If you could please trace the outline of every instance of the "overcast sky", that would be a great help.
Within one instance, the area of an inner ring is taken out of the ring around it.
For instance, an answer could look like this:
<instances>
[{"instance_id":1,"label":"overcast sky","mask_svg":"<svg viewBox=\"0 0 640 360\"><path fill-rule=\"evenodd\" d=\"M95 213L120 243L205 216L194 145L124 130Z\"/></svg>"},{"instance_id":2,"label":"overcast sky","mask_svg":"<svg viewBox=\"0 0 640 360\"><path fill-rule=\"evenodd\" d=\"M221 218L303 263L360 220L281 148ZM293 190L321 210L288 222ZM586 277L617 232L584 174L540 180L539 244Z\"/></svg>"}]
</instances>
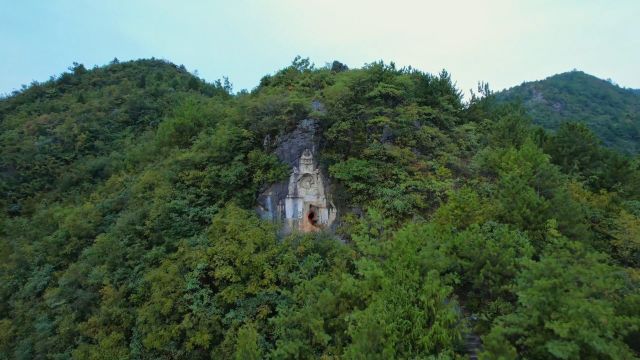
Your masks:
<instances>
[{"instance_id":1,"label":"overcast sky","mask_svg":"<svg viewBox=\"0 0 640 360\"><path fill-rule=\"evenodd\" d=\"M287 66L296 55L307 57L318 66L337 59L353 68L376 60L393 61L400 66L408 65L432 73L447 69L462 90L474 89L478 81L486 81L496 90L577 68L602 78L610 78L622 86L640 88L640 0L472 0L464 1L288 0L198 0L167 1L157 0L0 0L0 93L7 93L34 80L43 81L64 71L75 61L89 67L106 64L115 57L121 60L155 57L182 64L210 82L227 75L236 90L254 88L262 76Z\"/></svg>"}]
</instances>

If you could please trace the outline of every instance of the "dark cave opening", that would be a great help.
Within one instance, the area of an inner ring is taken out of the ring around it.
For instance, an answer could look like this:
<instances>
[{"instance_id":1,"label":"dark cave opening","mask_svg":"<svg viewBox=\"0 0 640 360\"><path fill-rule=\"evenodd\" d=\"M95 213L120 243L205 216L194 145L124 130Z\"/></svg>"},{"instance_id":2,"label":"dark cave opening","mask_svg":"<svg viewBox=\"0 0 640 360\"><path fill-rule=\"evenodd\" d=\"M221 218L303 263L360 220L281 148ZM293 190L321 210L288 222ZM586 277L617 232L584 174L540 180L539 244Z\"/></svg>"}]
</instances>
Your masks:
<instances>
[{"instance_id":1,"label":"dark cave opening","mask_svg":"<svg viewBox=\"0 0 640 360\"><path fill-rule=\"evenodd\" d=\"M315 207L311 206L307 215L307 218L310 224L316 226L318 222L317 213Z\"/></svg>"}]
</instances>

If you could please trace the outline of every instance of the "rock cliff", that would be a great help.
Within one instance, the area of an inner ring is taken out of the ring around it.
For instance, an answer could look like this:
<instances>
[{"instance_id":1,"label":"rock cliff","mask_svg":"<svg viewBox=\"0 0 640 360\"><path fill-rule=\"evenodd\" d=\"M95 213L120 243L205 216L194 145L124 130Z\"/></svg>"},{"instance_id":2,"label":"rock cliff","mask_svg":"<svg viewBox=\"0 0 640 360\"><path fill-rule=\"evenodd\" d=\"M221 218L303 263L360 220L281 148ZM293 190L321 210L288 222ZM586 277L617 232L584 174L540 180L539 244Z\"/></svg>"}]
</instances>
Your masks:
<instances>
[{"instance_id":1,"label":"rock cliff","mask_svg":"<svg viewBox=\"0 0 640 360\"><path fill-rule=\"evenodd\" d=\"M286 234L295 231L310 232L330 228L337 216L337 211L331 200L331 195L328 188L328 178L319 166L317 161L318 141L318 122L310 118L301 121L294 131L276 141L275 153L281 161L291 166L291 172L289 180L273 184L258 197L258 211L262 218L271 220L282 224L282 232Z\"/></svg>"}]
</instances>

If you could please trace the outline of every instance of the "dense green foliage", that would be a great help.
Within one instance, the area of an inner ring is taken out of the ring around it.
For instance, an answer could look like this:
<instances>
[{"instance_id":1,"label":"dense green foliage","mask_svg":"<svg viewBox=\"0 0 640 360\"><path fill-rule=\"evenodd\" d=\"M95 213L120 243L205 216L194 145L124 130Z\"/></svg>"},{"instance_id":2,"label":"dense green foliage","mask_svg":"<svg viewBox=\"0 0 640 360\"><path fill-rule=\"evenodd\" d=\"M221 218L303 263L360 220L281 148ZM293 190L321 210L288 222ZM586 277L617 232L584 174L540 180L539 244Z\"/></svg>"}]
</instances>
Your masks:
<instances>
[{"instance_id":1,"label":"dense green foliage","mask_svg":"<svg viewBox=\"0 0 640 360\"><path fill-rule=\"evenodd\" d=\"M640 152L640 91L622 88L608 81L602 80L579 71L574 71L556 75L543 80L525 83L497 94L498 99L505 101L521 101L535 123L549 130L557 130L563 123L570 121L583 123L590 129L609 147L625 153L635 154Z\"/></svg>"},{"instance_id":2,"label":"dense green foliage","mask_svg":"<svg viewBox=\"0 0 640 360\"><path fill-rule=\"evenodd\" d=\"M470 332L483 337L485 359L632 359L640 352L640 174L637 160L603 148L586 126L568 122L552 134L531 125L525 107L499 102L485 87L466 104L446 72L435 75L376 62L352 71L338 61L321 69L298 57L290 66L262 79L257 89L232 95L228 83L207 84L180 67L155 59L116 63L90 70L76 64L68 73L0 100L0 341L0 359L331 359L452 359L468 357L464 339ZM317 118L321 127L320 162L333 180L332 194L341 211L337 231L281 236L276 225L259 219L253 210L258 193L268 184L286 178L288 170L272 153L272 144L262 140L286 134L306 117ZM319 101L327 111L313 111L312 101Z\"/></svg>"}]
</instances>

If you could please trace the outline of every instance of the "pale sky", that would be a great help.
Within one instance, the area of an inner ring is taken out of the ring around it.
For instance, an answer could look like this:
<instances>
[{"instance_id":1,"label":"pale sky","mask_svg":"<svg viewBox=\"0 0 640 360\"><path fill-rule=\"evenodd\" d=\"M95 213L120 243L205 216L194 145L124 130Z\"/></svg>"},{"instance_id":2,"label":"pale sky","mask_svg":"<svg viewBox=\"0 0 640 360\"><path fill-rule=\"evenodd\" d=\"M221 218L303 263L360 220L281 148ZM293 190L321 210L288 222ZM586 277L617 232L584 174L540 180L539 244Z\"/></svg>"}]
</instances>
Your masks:
<instances>
[{"instance_id":1,"label":"pale sky","mask_svg":"<svg viewBox=\"0 0 640 360\"><path fill-rule=\"evenodd\" d=\"M106 64L116 57L120 60L155 57L182 64L209 82L227 75L236 90L254 88L262 76L287 66L296 55L307 57L319 67L336 59L353 68L378 60L393 61L399 66L411 66L433 74L447 68L460 89L466 92L480 81L487 81L494 90L516 85L526 80L536 80L575 68L602 78L610 78L622 86L640 89L640 0L512 0L424 1L396 0L392 1L362 0L223 0L174 1L152 0L0 0L0 94L7 93L34 80L43 81L64 71L75 61L89 67Z\"/></svg>"}]
</instances>

